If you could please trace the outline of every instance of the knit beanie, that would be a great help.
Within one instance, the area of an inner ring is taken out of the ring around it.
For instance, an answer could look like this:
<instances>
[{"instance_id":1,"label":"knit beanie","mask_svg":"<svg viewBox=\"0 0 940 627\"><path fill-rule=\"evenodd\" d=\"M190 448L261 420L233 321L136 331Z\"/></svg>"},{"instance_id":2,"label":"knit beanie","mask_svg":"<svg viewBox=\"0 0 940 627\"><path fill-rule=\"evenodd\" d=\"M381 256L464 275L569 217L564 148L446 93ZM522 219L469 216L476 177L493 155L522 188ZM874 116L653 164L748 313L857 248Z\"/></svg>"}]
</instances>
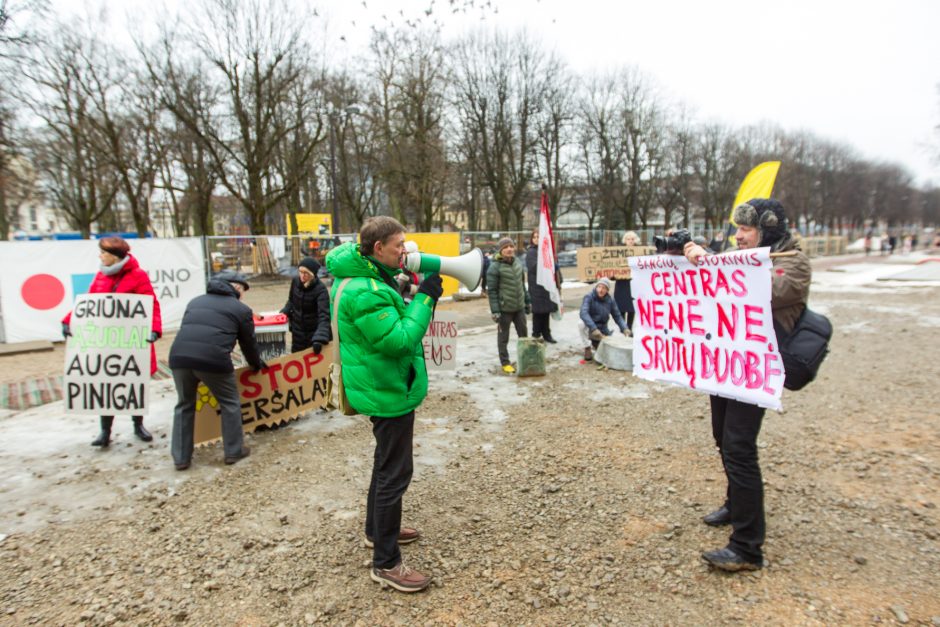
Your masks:
<instances>
[{"instance_id":1,"label":"knit beanie","mask_svg":"<svg viewBox=\"0 0 940 627\"><path fill-rule=\"evenodd\" d=\"M770 246L772 251L779 250L790 238L788 227L788 222L783 205L776 199L751 199L735 208L733 215L734 222L740 226L748 226L758 229L760 236L759 247Z\"/></svg>"},{"instance_id":2,"label":"knit beanie","mask_svg":"<svg viewBox=\"0 0 940 627\"><path fill-rule=\"evenodd\" d=\"M598 280L596 285L595 290L602 285L606 286L609 293L612 288L612 285L610 279L606 277L602 277L602 278Z\"/></svg>"},{"instance_id":3,"label":"knit beanie","mask_svg":"<svg viewBox=\"0 0 940 627\"><path fill-rule=\"evenodd\" d=\"M304 257L297 266L302 267L308 269L316 278L320 265L314 258L310 257Z\"/></svg>"},{"instance_id":4,"label":"knit beanie","mask_svg":"<svg viewBox=\"0 0 940 627\"><path fill-rule=\"evenodd\" d=\"M500 252L507 246L514 246L515 242L511 238L507 237L503 237L498 241L497 246L497 251Z\"/></svg>"}]
</instances>

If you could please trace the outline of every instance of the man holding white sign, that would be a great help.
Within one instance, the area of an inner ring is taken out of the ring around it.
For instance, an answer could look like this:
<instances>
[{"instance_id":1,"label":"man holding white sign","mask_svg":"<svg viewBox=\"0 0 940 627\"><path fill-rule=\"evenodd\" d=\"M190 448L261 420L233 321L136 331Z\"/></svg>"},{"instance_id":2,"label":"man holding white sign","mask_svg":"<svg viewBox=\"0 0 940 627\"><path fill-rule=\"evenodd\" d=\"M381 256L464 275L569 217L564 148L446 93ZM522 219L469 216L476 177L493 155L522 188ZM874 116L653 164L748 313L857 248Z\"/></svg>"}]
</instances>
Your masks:
<instances>
[{"instance_id":1,"label":"man holding white sign","mask_svg":"<svg viewBox=\"0 0 940 627\"><path fill-rule=\"evenodd\" d=\"M765 409L757 404L725 396L724 392L710 397L713 433L722 458L728 483L726 501L719 509L704 517L704 523L715 526L730 524L733 530L727 547L703 553L702 557L712 566L726 571L755 570L763 566L762 546L765 536L762 478L758 460L757 439ZM739 261L756 258L757 251L743 257L740 252L768 246L772 263L770 303L773 323L783 334L790 332L807 303L811 278L811 267L808 259L788 230L788 221L781 202L771 199L753 199L736 207L733 218L738 227L736 234L739 251L731 253ZM725 353L723 365L719 349L700 360L704 366L699 376L709 375L705 370L720 371L723 366L728 379L743 376L744 388L757 394L757 401L778 408L784 373L776 346L771 344L776 337L772 327L769 332L759 304L743 303L735 314L733 302L727 309L717 312L716 334L734 337L738 346L746 349L735 373L736 353ZM716 278L712 288L721 289L718 277L724 272L728 278L727 289L744 297L755 281L744 281L743 266L725 265L721 261L735 259L724 255L710 255L700 246L691 242L684 246L685 258L703 274L711 267ZM696 322L690 306L685 313L690 328ZM767 342L766 350L749 350L747 343L758 345ZM776 397L778 403L773 402L761 393ZM751 386L760 383L758 391Z\"/></svg>"}]
</instances>

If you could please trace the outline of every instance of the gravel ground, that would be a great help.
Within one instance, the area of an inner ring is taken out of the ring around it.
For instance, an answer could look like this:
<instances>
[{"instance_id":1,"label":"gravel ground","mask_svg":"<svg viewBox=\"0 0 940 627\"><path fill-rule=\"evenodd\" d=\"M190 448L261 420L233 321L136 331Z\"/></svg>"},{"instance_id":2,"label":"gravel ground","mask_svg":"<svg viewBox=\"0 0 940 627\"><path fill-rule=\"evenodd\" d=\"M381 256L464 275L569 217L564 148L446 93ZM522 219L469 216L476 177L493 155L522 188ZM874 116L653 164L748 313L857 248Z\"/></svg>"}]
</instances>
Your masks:
<instances>
[{"instance_id":1,"label":"gravel ground","mask_svg":"<svg viewBox=\"0 0 940 627\"><path fill-rule=\"evenodd\" d=\"M402 550L409 565L435 575L431 589L413 596L382 590L367 577L371 554L360 532L373 443L367 420L317 412L278 430L251 435L252 457L235 466L223 467L218 449L200 449L190 472L173 473L168 453L166 417L152 421L157 439L150 446L124 440L107 452L90 451L85 439L65 445L45 466L12 449L2 425L26 418L7 415L0 423L0 469L7 473L0 494L17 495L11 476L50 474L48 498L0 509L0 624L174 624L214 625L393 624L940 624L940 514L940 420L934 387L940 378L936 349L940 318L940 288L853 280L878 265L866 262L854 273L825 272L818 263L811 304L829 315L837 330L820 378L803 392L784 394L784 413L769 412L759 441L766 488L768 566L763 571L732 576L708 571L699 552L725 545L727 530L702 525L700 518L722 500L725 479L711 437L705 395L636 380L629 374L579 364L574 314L558 323L547 376L527 379L498 375L494 330L461 335L459 373L435 375L416 424L416 474L405 500L405 522L419 527L425 536ZM462 328L487 315L484 302L448 304L461 312ZM53 424L57 406L34 415ZM48 359L52 352L16 358L23 362ZM254 308L268 309L258 288ZM60 494L83 494L74 504Z\"/></svg>"}]
</instances>

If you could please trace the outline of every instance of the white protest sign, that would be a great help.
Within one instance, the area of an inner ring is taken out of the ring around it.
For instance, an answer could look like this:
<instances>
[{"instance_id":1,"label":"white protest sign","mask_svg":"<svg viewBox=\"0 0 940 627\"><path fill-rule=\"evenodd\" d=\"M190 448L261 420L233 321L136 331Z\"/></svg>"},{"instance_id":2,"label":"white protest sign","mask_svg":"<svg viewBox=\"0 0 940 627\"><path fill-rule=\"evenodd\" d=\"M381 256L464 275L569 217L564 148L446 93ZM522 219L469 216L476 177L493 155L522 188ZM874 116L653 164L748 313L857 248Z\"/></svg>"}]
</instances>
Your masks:
<instances>
[{"instance_id":1,"label":"white protest sign","mask_svg":"<svg viewBox=\"0 0 940 627\"><path fill-rule=\"evenodd\" d=\"M427 371L456 370L456 356L458 327L456 314L452 312L436 312L422 340Z\"/></svg>"},{"instance_id":2,"label":"white protest sign","mask_svg":"<svg viewBox=\"0 0 940 627\"><path fill-rule=\"evenodd\" d=\"M768 247L706 256L699 266L693 266L685 257L668 255L637 257L628 259L632 272L632 293L637 313L634 330L634 374L644 379L662 381L772 409L780 409L784 378L784 371L773 326L771 303L771 264Z\"/></svg>"},{"instance_id":3,"label":"white protest sign","mask_svg":"<svg viewBox=\"0 0 940 627\"><path fill-rule=\"evenodd\" d=\"M151 332L153 301L150 295L94 293L79 296L74 305L70 325L72 335L67 341L64 383L65 408L70 413L88 415L111 415L116 414L145 415L148 409L148 392L150 376L150 345L147 341Z\"/></svg>"}]
</instances>

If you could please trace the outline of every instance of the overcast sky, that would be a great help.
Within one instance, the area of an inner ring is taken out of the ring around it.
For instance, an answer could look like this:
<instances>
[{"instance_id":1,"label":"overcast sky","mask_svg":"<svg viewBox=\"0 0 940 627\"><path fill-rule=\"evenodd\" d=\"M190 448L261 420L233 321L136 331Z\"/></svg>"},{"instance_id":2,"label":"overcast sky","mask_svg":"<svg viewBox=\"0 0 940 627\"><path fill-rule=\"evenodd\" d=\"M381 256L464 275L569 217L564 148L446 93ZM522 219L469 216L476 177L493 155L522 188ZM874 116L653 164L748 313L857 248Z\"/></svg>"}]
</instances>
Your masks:
<instances>
[{"instance_id":1,"label":"overcast sky","mask_svg":"<svg viewBox=\"0 0 940 627\"><path fill-rule=\"evenodd\" d=\"M940 120L940 0L781 0L772 3L741 0L489 0L499 10L477 8L486 0L335 0L310 3L329 19L328 35L338 52L356 53L368 40L369 25L403 24L406 19L440 20L446 37L487 23L511 30L523 27L561 55L578 72L611 70L633 64L651 76L674 98L691 106L699 119L741 125L767 121L791 130L808 129L820 136L854 146L866 158L900 163L910 170L920 184L940 184L940 166L930 158L940 152L937 130ZM120 29L124 11L131 11L137 24L168 12L153 9L160 0L109 0L116 27ZM62 15L83 10L87 0L53 0L53 4ZM179 0L164 0L173 9L187 5ZM467 6L467 12L452 13L451 6Z\"/></svg>"}]
</instances>

